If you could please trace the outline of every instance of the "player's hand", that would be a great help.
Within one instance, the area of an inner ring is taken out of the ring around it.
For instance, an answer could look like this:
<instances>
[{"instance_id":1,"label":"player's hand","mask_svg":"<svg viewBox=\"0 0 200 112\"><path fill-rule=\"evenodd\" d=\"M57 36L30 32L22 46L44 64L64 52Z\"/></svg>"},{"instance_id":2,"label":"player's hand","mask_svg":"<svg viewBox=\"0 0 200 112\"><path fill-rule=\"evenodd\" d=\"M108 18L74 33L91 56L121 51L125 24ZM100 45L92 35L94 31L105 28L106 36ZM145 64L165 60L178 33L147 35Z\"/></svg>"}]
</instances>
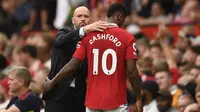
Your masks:
<instances>
[{"instance_id":1,"label":"player's hand","mask_svg":"<svg viewBox=\"0 0 200 112\"><path fill-rule=\"evenodd\" d=\"M52 89L54 85L52 81L53 80L51 80L47 78L46 82L42 85L42 91L45 92L46 92Z\"/></svg>"},{"instance_id":2,"label":"player's hand","mask_svg":"<svg viewBox=\"0 0 200 112\"><path fill-rule=\"evenodd\" d=\"M87 33L95 31L99 31L102 32L108 27L108 23L105 21L97 21L93 23L85 26L82 28L84 28L84 32Z\"/></svg>"},{"instance_id":3,"label":"player's hand","mask_svg":"<svg viewBox=\"0 0 200 112\"><path fill-rule=\"evenodd\" d=\"M137 100L136 104L137 110L137 112L143 112L142 101L141 100Z\"/></svg>"}]
</instances>

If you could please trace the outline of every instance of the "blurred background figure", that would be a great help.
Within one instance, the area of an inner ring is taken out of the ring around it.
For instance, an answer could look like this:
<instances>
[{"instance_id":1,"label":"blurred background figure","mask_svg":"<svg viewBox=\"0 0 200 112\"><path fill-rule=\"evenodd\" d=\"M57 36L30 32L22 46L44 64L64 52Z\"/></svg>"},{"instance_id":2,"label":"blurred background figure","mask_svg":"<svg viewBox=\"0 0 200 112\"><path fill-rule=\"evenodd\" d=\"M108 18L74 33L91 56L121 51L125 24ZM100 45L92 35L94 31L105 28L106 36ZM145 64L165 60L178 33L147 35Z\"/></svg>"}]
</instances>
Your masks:
<instances>
[{"instance_id":1,"label":"blurred background figure","mask_svg":"<svg viewBox=\"0 0 200 112\"><path fill-rule=\"evenodd\" d=\"M179 96L178 103L179 104L178 109L179 112L184 112L185 108L189 105L193 103L194 103L194 101L190 94L183 94Z\"/></svg>"},{"instance_id":2,"label":"blurred background figure","mask_svg":"<svg viewBox=\"0 0 200 112\"><path fill-rule=\"evenodd\" d=\"M155 112L159 112L158 108L157 107L157 103L156 98L158 94L157 91L158 93L159 87L158 89L158 84L154 81L146 81L141 84L142 93L143 109L144 112L153 112L151 111Z\"/></svg>"},{"instance_id":3,"label":"blurred background figure","mask_svg":"<svg viewBox=\"0 0 200 112\"><path fill-rule=\"evenodd\" d=\"M157 98L157 102L158 110L161 112L179 112L174 108L172 106L172 96L170 92L166 91L159 91L158 94L159 94Z\"/></svg>"}]
</instances>

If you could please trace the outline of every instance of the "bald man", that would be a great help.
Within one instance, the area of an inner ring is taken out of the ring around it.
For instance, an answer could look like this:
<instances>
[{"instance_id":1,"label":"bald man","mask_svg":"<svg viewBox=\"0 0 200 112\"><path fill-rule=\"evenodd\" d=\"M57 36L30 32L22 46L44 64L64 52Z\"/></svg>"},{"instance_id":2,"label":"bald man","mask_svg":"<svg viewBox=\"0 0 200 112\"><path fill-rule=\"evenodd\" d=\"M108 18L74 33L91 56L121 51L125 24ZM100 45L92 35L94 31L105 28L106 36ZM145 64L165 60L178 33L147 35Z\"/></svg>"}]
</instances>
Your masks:
<instances>
[{"instance_id":1,"label":"bald man","mask_svg":"<svg viewBox=\"0 0 200 112\"><path fill-rule=\"evenodd\" d=\"M107 24L106 22L98 21L94 23L90 24L91 18L90 12L87 7L82 6L75 9L74 14L72 20L73 26L74 24L74 29L70 30L66 28L60 29L57 33L52 52L51 63L51 69L49 74L48 77L50 79L54 78L55 76L59 71L71 58L76 49L77 42L83 38L85 34L94 31L102 31L107 28ZM71 77L68 77L59 82L55 87L55 88L48 92L44 93L43 98L45 100L46 104L45 108L45 112L85 112L85 108L84 104L85 98L86 86L87 64L83 63L80 67L78 71Z\"/></svg>"}]
</instances>

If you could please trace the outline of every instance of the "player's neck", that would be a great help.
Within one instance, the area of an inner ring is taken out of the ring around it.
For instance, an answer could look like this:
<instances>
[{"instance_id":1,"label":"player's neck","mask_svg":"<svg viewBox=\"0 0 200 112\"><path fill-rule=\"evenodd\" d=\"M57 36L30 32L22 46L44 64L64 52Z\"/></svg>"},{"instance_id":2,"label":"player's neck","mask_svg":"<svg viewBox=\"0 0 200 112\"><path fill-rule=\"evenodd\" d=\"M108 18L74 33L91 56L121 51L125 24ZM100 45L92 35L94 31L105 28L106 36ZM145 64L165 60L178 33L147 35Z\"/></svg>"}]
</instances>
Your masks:
<instances>
[{"instance_id":1,"label":"player's neck","mask_svg":"<svg viewBox=\"0 0 200 112\"><path fill-rule=\"evenodd\" d=\"M110 19L109 17L106 21L109 23L113 23L115 24L117 23L113 21L112 16Z\"/></svg>"},{"instance_id":2,"label":"player's neck","mask_svg":"<svg viewBox=\"0 0 200 112\"><path fill-rule=\"evenodd\" d=\"M114 27L118 27L118 26L114 21L113 23L112 19L107 19L108 24L108 28Z\"/></svg>"}]
</instances>

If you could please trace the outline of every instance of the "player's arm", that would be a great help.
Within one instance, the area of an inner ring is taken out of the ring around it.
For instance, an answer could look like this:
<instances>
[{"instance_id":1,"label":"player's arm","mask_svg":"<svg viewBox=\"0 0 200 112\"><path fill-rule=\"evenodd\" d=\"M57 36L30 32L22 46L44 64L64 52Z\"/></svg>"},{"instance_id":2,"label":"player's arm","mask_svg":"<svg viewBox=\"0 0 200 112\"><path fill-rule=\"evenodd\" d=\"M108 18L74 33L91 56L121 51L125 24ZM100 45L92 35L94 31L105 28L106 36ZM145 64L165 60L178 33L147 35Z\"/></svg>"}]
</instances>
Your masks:
<instances>
[{"instance_id":1,"label":"player's arm","mask_svg":"<svg viewBox=\"0 0 200 112\"><path fill-rule=\"evenodd\" d=\"M128 59L127 61L126 59L127 72L127 76L132 87L135 93L136 97L137 100L141 100L141 87L140 89L141 80L140 76L138 72L138 70L136 64L136 60L132 59Z\"/></svg>"},{"instance_id":2,"label":"player's arm","mask_svg":"<svg viewBox=\"0 0 200 112\"><path fill-rule=\"evenodd\" d=\"M48 91L53 88L53 86L57 84L57 82L58 82L65 77L68 76L72 75L79 67L83 60L85 59L86 55L86 48L84 44L84 42L78 42L77 48L74 54L73 53L73 58L61 69L55 77L51 80L48 79L43 85L43 91L45 91L43 92Z\"/></svg>"},{"instance_id":3,"label":"player's arm","mask_svg":"<svg viewBox=\"0 0 200 112\"><path fill-rule=\"evenodd\" d=\"M66 77L67 76L69 76L73 74L79 67L82 62L82 61L76 58L72 58L59 72L52 80L52 82L51 82L53 86L62 79Z\"/></svg>"},{"instance_id":4,"label":"player's arm","mask_svg":"<svg viewBox=\"0 0 200 112\"><path fill-rule=\"evenodd\" d=\"M141 84L140 86L141 82L141 78L140 78L136 64L136 60L134 59L128 59L126 60L127 72L127 76L132 87L134 92L135 92L137 102L136 103L137 109L136 107L136 112L142 112L142 105L141 90Z\"/></svg>"},{"instance_id":5,"label":"player's arm","mask_svg":"<svg viewBox=\"0 0 200 112\"><path fill-rule=\"evenodd\" d=\"M135 92L137 103L136 101L137 109L138 109L137 112L142 112L142 106L141 102L142 104L141 97L141 88L140 83L141 85L141 79L139 74L138 71L136 64L137 56L137 50L136 43L134 38L131 34L127 34L127 36L131 37L129 41L127 43L126 54L125 59L126 57L126 66L127 76L129 80L130 84L133 89L134 93Z\"/></svg>"}]
</instances>

